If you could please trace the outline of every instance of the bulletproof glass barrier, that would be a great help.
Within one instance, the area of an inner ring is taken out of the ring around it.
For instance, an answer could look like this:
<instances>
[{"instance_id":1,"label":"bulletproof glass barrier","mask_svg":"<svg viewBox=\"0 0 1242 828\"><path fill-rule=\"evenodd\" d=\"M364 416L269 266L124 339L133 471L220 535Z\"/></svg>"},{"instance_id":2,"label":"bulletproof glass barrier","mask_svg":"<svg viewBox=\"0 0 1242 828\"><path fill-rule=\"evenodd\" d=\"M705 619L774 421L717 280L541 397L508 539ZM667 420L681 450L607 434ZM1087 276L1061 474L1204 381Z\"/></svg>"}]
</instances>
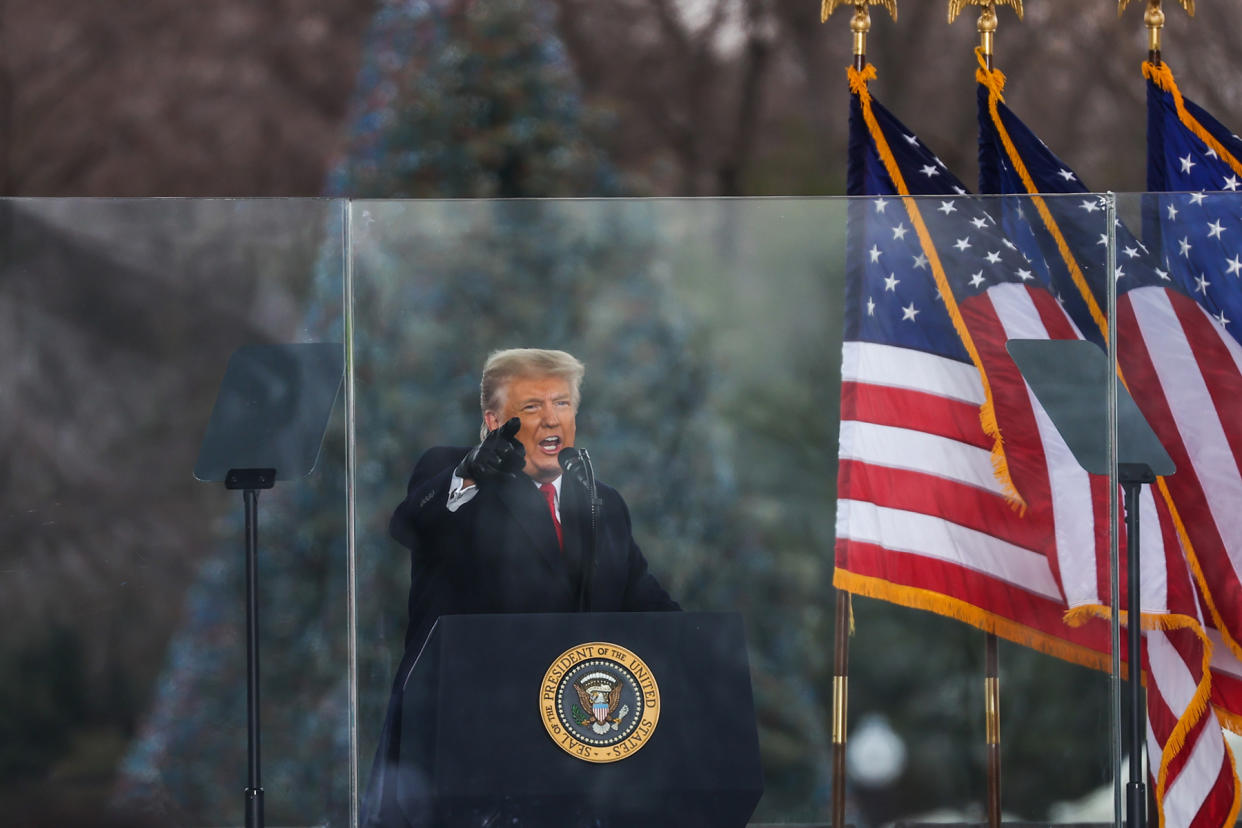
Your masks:
<instances>
[{"instance_id":1,"label":"bulletproof glass barrier","mask_svg":"<svg viewBox=\"0 0 1242 828\"><path fill-rule=\"evenodd\" d=\"M1238 196L1238 161L1228 150L1218 153L1192 136L1185 147L1166 137L1167 160L1149 162L1149 176L1161 164L1168 187L1196 192L1134 193L1116 196L1114 295L1117 372L1174 463L1177 471L1141 488L1141 587L1145 656L1151 662L1145 685L1149 712L1148 761L1170 792L1168 806L1183 814L1209 813L1226 801L1237 781L1229 769L1240 745L1236 734L1242 731L1242 651L1237 609L1242 538L1238 505L1241 492L1238 427L1242 404L1242 354L1238 339L1242 308L1242 200ZM1188 775L1180 763L1194 754L1200 772ZM1173 726L1193 735L1181 747L1172 736ZM1164 704L1178 719L1153 715ZM1229 812L1225 805L1218 818L1225 821Z\"/></svg>"},{"instance_id":2,"label":"bulletproof glass barrier","mask_svg":"<svg viewBox=\"0 0 1242 828\"><path fill-rule=\"evenodd\" d=\"M985 822L997 804L1008 822L1120 824L1126 743L1124 534L1117 477L1082 472L1006 351L1009 339L1082 338L1119 357L1123 383L1145 414L1148 402L1127 371L1127 306L1128 244L1112 219L1143 208L1142 197L1081 196L994 197L383 201L287 200L12 200L3 203L5 350L6 485L0 570L3 766L0 807L85 824L114 815L125 824L242 825L247 777L244 509L240 492L193 479L195 464L230 355L251 344L340 343L346 372L314 470L258 494L259 675L265 820L272 825L354 825L368 813L368 793L395 681L422 641L407 642L407 615L435 604L421 592L411 601L412 552L389 532L417 462L431 448L480 442L480 372L490 352L522 346L566 350L586 364L573 444L587 451L606 515L623 501L634 539L657 581L687 612L740 617L763 783L749 825L830 825L841 802L845 823ZM1213 666L1229 648L1210 622L1199 637L1186 608L1151 598L1163 650L1194 670L1195 641L1215 642ZM524 588L532 575L483 561L453 585L469 606L487 584ZM494 709L538 708L539 690L500 673L462 692L508 694ZM1143 486L1155 520L1141 535L1185 543L1190 511L1164 522L1160 482ZM488 732L497 751L512 750L514 727L483 704L468 732ZM711 667L681 676L673 658L655 680L711 695ZM714 731L686 732L666 709L651 739L696 738L710 752ZM1150 730L1147 754L1169 767L1168 732ZM1099 438L1115 453L1115 428L1102 423Z\"/></svg>"},{"instance_id":3,"label":"bulletproof glass barrier","mask_svg":"<svg viewBox=\"0 0 1242 828\"><path fill-rule=\"evenodd\" d=\"M491 351L519 347L563 348L586 364L574 444L588 450L596 475L625 498L635 540L660 583L688 611L735 611L744 618L764 788L750 824L832 824L835 787L845 789L844 821L861 826L903 821L987 822L990 761L997 766L1005 818L1069 823L1114 821L1121 693L1108 605L1117 567L1110 558L1108 478L1050 466L1056 456L1005 345L1008 338L1072 337L1087 298L1065 292L1058 249L1027 198L809 199L351 202L350 209L357 451L358 624L360 796L388 758L376 742L393 734L391 708L426 633L421 625L407 648L405 619L433 603L416 555L418 590L410 594L411 553L388 530L423 453L437 446L471 447L480 440L480 372ZM1107 347L1107 198L1080 215L1084 242L1068 242L1095 286L1092 342ZM500 751L520 729L499 717L488 731ZM473 581L483 592L498 558L479 556ZM495 817L520 812L497 788ZM833 660L842 640L850 653L843 672ZM513 678L478 679L503 694ZM1050 197L1041 206L1068 208L1082 201ZM529 581L524 570L508 576L516 591ZM702 750L713 751L712 732L703 729ZM674 738L667 710L659 727Z\"/></svg>"},{"instance_id":4,"label":"bulletproof glass barrier","mask_svg":"<svg viewBox=\"0 0 1242 828\"><path fill-rule=\"evenodd\" d=\"M206 465L195 475L212 412L233 354L252 348L314 346L344 354L344 202L328 200L23 199L0 202L4 352L3 423L5 449L0 588L6 623L0 637L0 682L5 700L0 718L0 808L14 825L241 825L248 768L245 503ZM257 584L261 769L268 825L347 824L351 801L346 428L341 397L331 407L313 472L281 479L257 495ZM297 385L278 364L254 375L242 408L268 395L277 411L270 440L283 441L286 420L296 420Z\"/></svg>"}]
</instances>

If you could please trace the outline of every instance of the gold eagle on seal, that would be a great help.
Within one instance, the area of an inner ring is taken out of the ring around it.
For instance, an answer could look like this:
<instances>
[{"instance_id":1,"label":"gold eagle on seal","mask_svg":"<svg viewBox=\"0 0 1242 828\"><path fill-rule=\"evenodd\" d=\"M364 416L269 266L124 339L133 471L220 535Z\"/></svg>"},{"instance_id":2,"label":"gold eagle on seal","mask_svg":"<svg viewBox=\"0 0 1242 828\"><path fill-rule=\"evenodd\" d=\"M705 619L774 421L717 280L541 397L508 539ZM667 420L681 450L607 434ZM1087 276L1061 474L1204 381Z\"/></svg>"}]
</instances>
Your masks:
<instances>
[{"instance_id":1,"label":"gold eagle on seal","mask_svg":"<svg viewBox=\"0 0 1242 828\"><path fill-rule=\"evenodd\" d=\"M575 681L572 685L577 695L585 717L577 723L581 726L589 726L598 733L617 729L618 724L628 713L628 706L620 705L623 686L618 680L589 682L589 679L602 675L596 674L588 678L587 687Z\"/></svg>"}]
</instances>

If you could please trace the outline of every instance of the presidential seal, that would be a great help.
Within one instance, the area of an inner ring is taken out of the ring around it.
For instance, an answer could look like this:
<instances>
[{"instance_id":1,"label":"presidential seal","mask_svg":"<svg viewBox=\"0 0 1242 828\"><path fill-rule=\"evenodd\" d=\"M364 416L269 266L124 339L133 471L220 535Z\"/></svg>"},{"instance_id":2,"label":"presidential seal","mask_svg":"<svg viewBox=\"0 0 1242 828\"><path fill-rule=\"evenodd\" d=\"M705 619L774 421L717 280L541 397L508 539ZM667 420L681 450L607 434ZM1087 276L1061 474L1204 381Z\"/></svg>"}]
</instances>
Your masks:
<instances>
[{"instance_id":1,"label":"presidential seal","mask_svg":"<svg viewBox=\"0 0 1242 828\"><path fill-rule=\"evenodd\" d=\"M660 712L660 694L655 678L645 663L629 650L611 643L595 642L580 645L565 651L552 664L544 676L540 692L541 718L550 737L565 751L582 760L597 763L615 762L628 757L645 745L656 728Z\"/></svg>"}]
</instances>

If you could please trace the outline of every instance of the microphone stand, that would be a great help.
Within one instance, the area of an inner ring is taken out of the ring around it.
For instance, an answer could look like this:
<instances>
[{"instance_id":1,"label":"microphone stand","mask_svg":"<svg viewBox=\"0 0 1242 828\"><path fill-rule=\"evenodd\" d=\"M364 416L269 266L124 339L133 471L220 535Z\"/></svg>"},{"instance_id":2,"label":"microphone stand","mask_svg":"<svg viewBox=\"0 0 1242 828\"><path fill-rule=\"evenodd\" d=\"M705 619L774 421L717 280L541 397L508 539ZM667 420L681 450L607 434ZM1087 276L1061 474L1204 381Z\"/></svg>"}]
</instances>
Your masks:
<instances>
[{"instance_id":1,"label":"microphone stand","mask_svg":"<svg viewBox=\"0 0 1242 828\"><path fill-rule=\"evenodd\" d=\"M590 586L594 573L599 531L599 519L602 503L597 493L595 476L588 452L584 449L569 448L562 451L561 456L562 469L569 474L584 488L589 499L590 509L590 531L584 554L581 578L579 586L578 605L579 611L587 611L590 606Z\"/></svg>"}]
</instances>

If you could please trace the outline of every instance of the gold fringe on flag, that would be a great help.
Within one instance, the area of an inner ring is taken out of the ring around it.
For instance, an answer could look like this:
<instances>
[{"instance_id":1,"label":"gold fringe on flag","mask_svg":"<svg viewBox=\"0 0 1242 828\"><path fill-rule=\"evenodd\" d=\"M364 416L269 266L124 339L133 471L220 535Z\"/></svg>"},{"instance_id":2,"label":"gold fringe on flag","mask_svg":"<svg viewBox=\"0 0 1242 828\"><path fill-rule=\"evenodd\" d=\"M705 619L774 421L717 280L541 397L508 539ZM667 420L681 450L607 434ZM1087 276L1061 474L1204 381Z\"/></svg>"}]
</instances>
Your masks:
<instances>
[{"instance_id":1,"label":"gold fringe on flag","mask_svg":"<svg viewBox=\"0 0 1242 828\"><path fill-rule=\"evenodd\" d=\"M1242 162L1225 148L1186 108L1183 97L1167 64L1163 62L1156 64L1146 60L1142 65L1143 76L1151 81L1160 89L1170 94L1173 98L1179 119L1184 126L1210 148L1238 174L1242 176Z\"/></svg>"},{"instance_id":2,"label":"gold fringe on flag","mask_svg":"<svg viewBox=\"0 0 1242 828\"><path fill-rule=\"evenodd\" d=\"M980 422L985 434L992 439L991 461L995 475L1007 499L1021 514L1025 514L1026 504L1012 480L1004 452L1003 439L996 417L993 396L981 358L964 321L931 236L919 210L917 201L912 197L885 137L873 113L867 83L877 77L874 65L867 65L862 71L850 66L848 73L850 91L859 97L865 122L885 168L907 211L930 265L940 295L961 341L980 375L985 397L980 413Z\"/></svg>"},{"instance_id":3,"label":"gold fringe on flag","mask_svg":"<svg viewBox=\"0 0 1242 828\"><path fill-rule=\"evenodd\" d=\"M976 78L989 89L989 112L1009 158L1036 206L1042 221L1053 237L1063 261L1101 333L1107 335L1108 325L1106 316L1093 295L1075 258L1043 199L1037 194L1037 188L1000 118L997 104L1003 102L1004 74L998 70L984 68L982 55L976 50L980 64ZM1165 482L1159 478L1158 487L1170 513L1194 576L1216 625L1231 652L1242 661L1242 647L1230 636L1212 597L1183 521ZM1188 128L1213 145L1220 157L1227 160L1242 176L1242 165L1187 112L1168 68L1164 63L1159 66L1144 62L1144 74L1174 96L1179 114ZM1242 717L1232 716L1241 727ZM1123 384L1128 386L1118 367Z\"/></svg>"},{"instance_id":4,"label":"gold fringe on flag","mask_svg":"<svg viewBox=\"0 0 1242 828\"><path fill-rule=\"evenodd\" d=\"M1162 497L1170 511L1170 515L1193 577L1215 626L1226 646L1235 657L1242 661L1242 648L1230 633L1212 594L1183 520L1174 504L1173 497L1165 479L1157 477L1157 485ZM1242 735L1242 718L1230 712L1229 717L1231 730Z\"/></svg>"},{"instance_id":5,"label":"gold fringe on flag","mask_svg":"<svg viewBox=\"0 0 1242 828\"><path fill-rule=\"evenodd\" d=\"M965 601L926 589L898 584L876 577L863 575L838 568L834 572L834 587L841 590L913 609L928 611L963 622L1007 640L1071 663L1105 672L1110 671L1110 656L1087 647L1075 644L978 607Z\"/></svg>"},{"instance_id":6,"label":"gold fringe on flag","mask_svg":"<svg viewBox=\"0 0 1242 828\"><path fill-rule=\"evenodd\" d=\"M999 116L998 104L1004 102L1003 93L1006 77L1000 70L989 68L982 50L976 47L976 54L979 64L976 74L977 81L989 89L989 113L1005 148L1006 153L1023 183L1046 227L1052 234L1062 258L1068 269L1073 282L1086 302L1091 316L1102 332L1107 332L1107 318L1090 290L1085 277L1078 265L1064 237L1057 226L1043 198L1037 195L1038 190L1026 166L1013 143Z\"/></svg>"},{"instance_id":7,"label":"gold fringe on flag","mask_svg":"<svg viewBox=\"0 0 1242 828\"><path fill-rule=\"evenodd\" d=\"M1235 657L1242 661L1242 646L1230 633L1211 591L1182 519L1174 505L1172 495L1164 479L1159 477L1157 484L1173 518L1175 528L1184 550L1193 576L1199 587L1210 617L1226 646ZM1159 88L1172 96L1180 122L1193 134L1201 140L1238 174L1242 176L1242 162L1230 152L1186 109L1183 97L1167 64L1145 61L1142 66L1143 75ZM1233 732L1242 735L1242 716L1223 709L1218 708L1217 713L1223 725ZM1193 14L1193 6L1188 10Z\"/></svg>"},{"instance_id":8,"label":"gold fringe on flag","mask_svg":"<svg viewBox=\"0 0 1242 828\"><path fill-rule=\"evenodd\" d=\"M1202 643L1201 676L1191 700L1165 744L1160 758L1155 795L1160 828L1165 826L1163 803L1171 763L1185 745L1186 737L1210 710L1217 713L1217 719L1234 729L1236 717L1213 709L1210 703L1212 642L1197 618L1173 613L1141 613L1139 621L1142 628L1150 630L1188 630ZM1037 188L1000 118L998 106L1003 101L1004 75L987 64L981 50L976 49L980 65L976 79L989 89L989 113L1010 161L1035 205L1045 227L1052 235L1073 282L1088 305L1092 318L1106 335L1109 323L1090 290L1073 254L1045 202L1037 193ZM1164 481L1161 477L1158 482L1161 494L1170 510L1180 539L1205 599L1208 595L1202 574L1183 524ZM1064 619L1071 625L1080 625L1090 617L1111 618L1111 608L1103 605L1085 605L1068 611ZM1242 804L1242 787L1235 786L1235 796L1226 825L1233 825ZM1128 612L1122 611L1118 622L1129 624ZM1209 604L1225 639L1230 639ZM1185 110L1177 96L1179 114ZM1118 365L1118 377L1125 383ZM1168 72L1167 79L1171 84L1172 76ZM1229 752L1231 766L1235 760ZM1152 72L1160 72L1153 65Z\"/></svg>"}]
</instances>

